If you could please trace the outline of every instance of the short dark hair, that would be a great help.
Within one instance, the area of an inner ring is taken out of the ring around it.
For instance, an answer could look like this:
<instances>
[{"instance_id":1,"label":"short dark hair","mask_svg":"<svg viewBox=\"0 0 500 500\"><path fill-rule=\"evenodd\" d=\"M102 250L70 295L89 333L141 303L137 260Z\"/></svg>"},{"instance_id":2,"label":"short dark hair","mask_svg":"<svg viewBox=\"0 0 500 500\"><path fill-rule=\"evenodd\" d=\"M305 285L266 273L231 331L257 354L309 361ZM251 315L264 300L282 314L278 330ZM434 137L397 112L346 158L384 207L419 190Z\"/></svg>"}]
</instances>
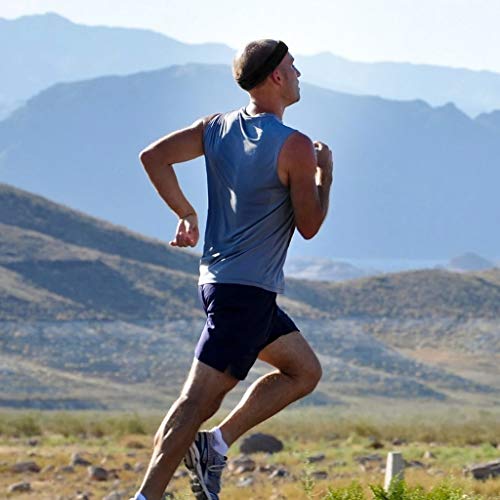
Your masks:
<instances>
[{"instance_id":1,"label":"short dark hair","mask_svg":"<svg viewBox=\"0 0 500 500\"><path fill-rule=\"evenodd\" d=\"M245 80L256 71L261 64L271 55L278 45L279 41L271 39L263 39L249 42L235 57L233 61L233 76L237 82Z\"/></svg>"}]
</instances>

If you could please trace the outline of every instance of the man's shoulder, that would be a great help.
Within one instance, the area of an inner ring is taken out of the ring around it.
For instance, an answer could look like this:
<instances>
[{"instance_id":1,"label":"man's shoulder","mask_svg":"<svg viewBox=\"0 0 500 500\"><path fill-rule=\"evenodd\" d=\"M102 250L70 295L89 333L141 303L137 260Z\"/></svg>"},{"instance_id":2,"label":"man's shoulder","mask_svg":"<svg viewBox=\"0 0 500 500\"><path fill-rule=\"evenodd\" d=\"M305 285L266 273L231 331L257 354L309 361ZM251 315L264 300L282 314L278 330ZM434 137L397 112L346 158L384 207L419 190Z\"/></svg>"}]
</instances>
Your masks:
<instances>
[{"instance_id":1,"label":"man's shoulder","mask_svg":"<svg viewBox=\"0 0 500 500\"><path fill-rule=\"evenodd\" d=\"M309 151L314 148L312 140L305 134L297 130L293 129L288 137L283 147L292 152L305 151Z\"/></svg>"}]
</instances>

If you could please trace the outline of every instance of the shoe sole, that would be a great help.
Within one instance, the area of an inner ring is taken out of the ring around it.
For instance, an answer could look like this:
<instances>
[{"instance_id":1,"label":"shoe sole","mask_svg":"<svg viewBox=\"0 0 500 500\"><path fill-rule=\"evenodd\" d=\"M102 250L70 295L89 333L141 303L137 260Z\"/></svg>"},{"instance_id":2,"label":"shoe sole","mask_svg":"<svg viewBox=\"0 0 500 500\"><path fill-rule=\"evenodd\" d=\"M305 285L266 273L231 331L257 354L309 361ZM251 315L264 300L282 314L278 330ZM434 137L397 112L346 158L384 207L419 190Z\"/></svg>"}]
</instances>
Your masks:
<instances>
[{"instance_id":1,"label":"shoe sole","mask_svg":"<svg viewBox=\"0 0 500 500\"><path fill-rule=\"evenodd\" d=\"M197 500L211 500L212 498L203 479L203 474L200 463L201 461L201 457L197 446L194 443L189 449L185 459L185 464L191 474L191 491L194 493ZM198 489L201 488L201 491Z\"/></svg>"}]
</instances>

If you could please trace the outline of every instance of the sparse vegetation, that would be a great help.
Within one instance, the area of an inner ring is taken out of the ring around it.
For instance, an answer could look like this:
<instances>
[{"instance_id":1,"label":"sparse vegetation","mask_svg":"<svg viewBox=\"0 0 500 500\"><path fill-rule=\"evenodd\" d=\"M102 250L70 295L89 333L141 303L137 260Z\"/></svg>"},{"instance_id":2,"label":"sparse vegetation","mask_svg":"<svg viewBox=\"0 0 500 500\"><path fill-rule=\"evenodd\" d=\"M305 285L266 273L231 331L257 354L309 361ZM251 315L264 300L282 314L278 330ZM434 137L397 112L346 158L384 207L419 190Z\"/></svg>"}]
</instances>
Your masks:
<instances>
[{"instance_id":1,"label":"sparse vegetation","mask_svg":"<svg viewBox=\"0 0 500 500\"><path fill-rule=\"evenodd\" d=\"M391 485L387 492L380 485L370 486L374 500L480 500L480 496L476 494L471 494L465 493L464 489L453 485L448 481L442 482L431 488L427 493L422 486L409 487L404 481L395 481ZM351 497L348 497L344 500L351 500ZM324 500L330 500L329 496ZM359 497L361 500L365 497ZM358 500L355 496L353 499Z\"/></svg>"},{"instance_id":2,"label":"sparse vegetation","mask_svg":"<svg viewBox=\"0 0 500 500\"><path fill-rule=\"evenodd\" d=\"M429 443L458 447L497 443L500 432L500 410L477 410L455 407L444 409L423 404L418 412L409 405L394 406L391 410L381 404L374 415L367 406L360 406L356 411L339 408L299 408L287 410L261 425L263 431L278 435L286 441L293 443L348 441L354 443L371 440ZM152 435L163 417L160 413L141 414L137 413L88 412L28 412L3 410L0 414L0 436L6 438L40 436L58 434L70 438L117 437L129 435ZM214 417L207 425L217 422L220 417ZM297 460L305 459L299 454Z\"/></svg>"},{"instance_id":3,"label":"sparse vegetation","mask_svg":"<svg viewBox=\"0 0 500 500\"><path fill-rule=\"evenodd\" d=\"M249 498L256 500L282 499L293 500L315 499L322 500L496 500L500 497L500 478L478 481L463 475L463 467L498 459L500 455L496 440L500 434L499 412L451 408L447 411L423 407L420 414L409 408L380 408L378 417L360 407L358 414L339 409L290 409L258 427L257 431L274 434L285 443L284 450L271 456L260 453L251 456L257 464L255 472L241 474L226 470L222 500ZM115 488L127 495L133 493L148 461L154 432L163 415L157 414L86 412L10 412L0 413L0 475L0 491L20 477L9 470L16 461L35 460L43 470L39 473L30 473L26 478L43 481L45 494L36 497L52 499L56 493L69 498L78 490L90 492L98 498L110 492L111 482L96 483L88 481L86 469L76 467L64 484L54 479L69 462L72 453L78 452L92 463L103 464L107 469L115 471L119 479ZM400 450L407 463L404 482L395 484L387 494L382 488L386 452ZM186 477L178 476L169 489L177 500L190 498ZM270 479L269 467L285 470L286 474ZM238 442L230 449L230 461L238 456ZM320 456L316 461L308 461L311 456ZM248 486L241 483L249 477ZM215 417L206 427L216 422Z\"/></svg>"}]
</instances>

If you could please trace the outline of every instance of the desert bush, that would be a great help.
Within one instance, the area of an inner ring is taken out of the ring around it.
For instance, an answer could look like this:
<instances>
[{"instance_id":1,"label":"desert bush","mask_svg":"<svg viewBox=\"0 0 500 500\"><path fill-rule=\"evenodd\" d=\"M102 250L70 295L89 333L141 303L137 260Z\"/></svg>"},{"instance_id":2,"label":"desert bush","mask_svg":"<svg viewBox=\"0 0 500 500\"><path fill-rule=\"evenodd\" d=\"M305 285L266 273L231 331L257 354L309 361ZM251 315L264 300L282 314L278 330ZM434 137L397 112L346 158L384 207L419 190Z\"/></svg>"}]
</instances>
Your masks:
<instances>
[{"instance_id":1,"label":"desert bush","mask_svg":"<svg viewBox=\"0 0 500 500\"><path fill-rule=\"evenodd\" d=\"M329 487L327 495L322 500L365 500L365 497L362 486L358 483L354 482L350 486L338 488Z\"/></svg>"},{"instance_id":2,"label":"desert bush","mask_svg":"<svg viewBox=\"0 0 500 500\"><path fill-rule=\"evenodd\" d=\"M39 419L35 414L12 414L3 416L0 420L0 435L8 435L16 437L27 437L42 435L42 428Z\"/></svg>"},{"instance_id":3,"label":"desert bush","mask_svg":"<svg viewBox=\"0 0 500 500\"><path fill-rule=\"evenodd\" d=\"M480 496L472 494L465 493L461 487L455 486L448 482L443 482L426 492L422 486L409 487L404 481L394 481L386 492L381 485L375 485L369 486L373 496L369 499L364 493L361 484L354 482L350 485L346 487L336 488L330 487L327 494L322 500L425 500L480 500Z\"/></svg>"},{"instance_id":4,"label":"desert bush","mask_svg":"<svg viewBox=\"0 0 500 500\"><path fill-rule=\"evenodd\" d=\"M374 486L369 486L372 492L375 500L480 500L479 496L471 494L466 494L461 487L454 486L449 482L444 482L437 485L427 492L420 486L410 487L403 481L393 481L387 492L380 485Z\"/></svg>"}]
</instances>

